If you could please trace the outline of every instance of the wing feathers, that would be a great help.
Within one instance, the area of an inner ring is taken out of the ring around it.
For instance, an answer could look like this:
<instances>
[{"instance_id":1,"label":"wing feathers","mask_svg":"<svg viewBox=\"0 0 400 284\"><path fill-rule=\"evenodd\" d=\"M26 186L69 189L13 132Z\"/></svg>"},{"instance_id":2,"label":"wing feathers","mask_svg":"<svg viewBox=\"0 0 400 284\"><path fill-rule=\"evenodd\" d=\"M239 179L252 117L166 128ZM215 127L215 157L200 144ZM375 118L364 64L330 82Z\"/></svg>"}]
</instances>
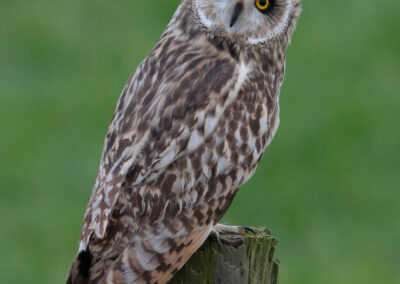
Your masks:
<instances>
[{"instance_id":1,"label":"wing feathers","mask_svg":"<svg viewBox=\"0 0 400 284\"><path fill-rule=\"evenodd\" d=\"M125 249L121 257L99 274L107 275L104 278L112 279L112 283L146 283L150 284L161 283L166 283L173 275L177 271L181 268L192 255L201 245L208 236L213 226L209 225L199 230L180 237L165 239L161 240L163 244L168 243L169 248L166 252L160 253L154 247L159 246L159 240L154 241L150 240L145 242L137 241L133 243Z\"/></svg>"},{"instance_id":2,"label":"wing feathers","mask_svg":"<svg viewBox=\"0 0 400 284\"><path fill-rule=\"evenodd\" d=\"M169 220L175 222L171 212L175 212L175 205L179 205L178 215L193 205L203 193L187 196L184 192L197 186L192 176L178 177L179 173L169 174L167 169L176 161L183 161L200 147L215 131L225 110L234 102L249 72L246 66L235 60L228 55L220 52L204 38L199 42L182 41L163 35L162 40L153 51L138 68L124 88L106 138L99 172L85 216L81 238L81 250L91 249L97 261L91 269L91 283L143 283L165 283L177 269L179 269L205 240L211 229L210 221L205 211L201 214L206 220L197 219L193 225L187 221L169 224L168 236L162 232L150 236L139 234L141 228L149 226L148 222L167 224ZM113 212L120 212L126 217L127 223L120 222L117 229L111 225ZM116 250L116 259L111 259L100 254L112 250ZM130 240L122 245L115 240L116 235L120 239L126 238ZM177 235L181 230L185 226L184 235ZM187 163L188 168L196 165ZM207 212L212 217L214 212Z\"/></svg>"},{"instance_id":3,"label":"wing feathers","mask_svg":"<svg viewBox=\"0 0 400 284\"><path fill-rule=\"evenodd\" d=\"M107 229L109 216L121 191L122 184L128 182L131 187L156 180L161 172L177 159L194 151L203 143L216 127L224 110L234 101L247 75L247 68L226 57L202 50L197 50L198 55L194 61L188 60L186 64L174 69L174 74L170 81L159 80L163 83L157 84L150 76L143 76L145 66L158 63L151 58L146 59L133 77L131 85L146 85L149 80L153 83L152 87L146 90L142 88L132 89L127 85L120 100L116 114L110 126L106 141L99 173L91 200L88 206L81 240L87 246L93 231L96 238L103 239ZM150 100L151 112L143 101ZM141 74L142 82L137 82L139 74ZM128 119L133 121L126 127ZM132 97L131 101L126 100L127 96ZM126 126L121 130L121 124ZM103 201L99 207L99 200ZM118 109L124 110L118 113ZM144 112L144 116L138 115Z\"/></svg>"}]
</instances>

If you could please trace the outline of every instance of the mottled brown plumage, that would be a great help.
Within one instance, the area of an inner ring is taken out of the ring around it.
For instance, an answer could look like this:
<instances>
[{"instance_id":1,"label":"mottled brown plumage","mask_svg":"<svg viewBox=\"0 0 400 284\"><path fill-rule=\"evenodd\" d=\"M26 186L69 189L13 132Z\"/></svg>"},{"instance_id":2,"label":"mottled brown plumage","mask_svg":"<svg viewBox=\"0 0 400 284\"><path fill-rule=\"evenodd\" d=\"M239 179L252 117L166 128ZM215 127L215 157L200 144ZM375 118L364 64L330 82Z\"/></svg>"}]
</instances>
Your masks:
<instances>
[{"instance_id":1,"label":"mottled brown plumage","mask_svg":"<svg viewBox=\"0 0 400 284\"><path fill-rule=\"evenodd\" d=\"M271 0L269 10L261 13L253 0L183 0L173 18L150 55L141 63L124 88L108 131L98 175L84 219L78 255L73 262L67 283L165 283L178 271L209 235L230 205L239 187L253 175L264 150L271 141L279 122L279 94L285 71L285 52L299 12L299 0Z\"/></svg>"}]
</instances>

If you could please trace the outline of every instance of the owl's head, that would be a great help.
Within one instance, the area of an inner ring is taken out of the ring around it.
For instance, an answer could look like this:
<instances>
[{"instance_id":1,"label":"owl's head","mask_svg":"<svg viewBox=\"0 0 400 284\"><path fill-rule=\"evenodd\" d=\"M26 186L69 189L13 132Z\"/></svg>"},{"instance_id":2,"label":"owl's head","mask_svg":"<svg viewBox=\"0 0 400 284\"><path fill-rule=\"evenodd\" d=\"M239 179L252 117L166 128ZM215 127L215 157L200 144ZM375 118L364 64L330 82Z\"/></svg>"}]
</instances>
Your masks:
<instances>
[{"instance_id":1,"label":"owl's head","mask_svg":"<svg viewBox=\"0 0 400 284\"><path fill-rule=\"evenodd\" d=\"M300 0L192 0L194 9L201 26L208 31L218 36L232 38L248 45L259 45L267 44L272 40L286 36L290 36L295 24L295 20L300 11Z\"/></svg>"}]
</instances>

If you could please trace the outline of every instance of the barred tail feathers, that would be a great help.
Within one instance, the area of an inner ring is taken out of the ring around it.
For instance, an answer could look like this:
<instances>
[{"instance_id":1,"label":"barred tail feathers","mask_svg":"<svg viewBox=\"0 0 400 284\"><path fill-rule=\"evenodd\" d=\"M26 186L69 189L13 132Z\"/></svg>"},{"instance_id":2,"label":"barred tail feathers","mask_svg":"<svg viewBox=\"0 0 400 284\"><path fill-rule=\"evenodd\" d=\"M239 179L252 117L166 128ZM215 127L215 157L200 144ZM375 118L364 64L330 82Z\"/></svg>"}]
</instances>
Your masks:
<instances>
[{"instance_id":1,"label":"barred tail feathers","mask_svg":"<svg viewBox=\"0 0 400 284\"><path fill-rule=\"evenodd\" d=\"M149 240L135 241L128 247L124 251L117 259L95 264L92 268L90 284L132 284L165 284L177 273L206 239L211 231L213 225L209 224L201 229L180 237L160 239L155 238Z\"/></svg>"}]
</instances>

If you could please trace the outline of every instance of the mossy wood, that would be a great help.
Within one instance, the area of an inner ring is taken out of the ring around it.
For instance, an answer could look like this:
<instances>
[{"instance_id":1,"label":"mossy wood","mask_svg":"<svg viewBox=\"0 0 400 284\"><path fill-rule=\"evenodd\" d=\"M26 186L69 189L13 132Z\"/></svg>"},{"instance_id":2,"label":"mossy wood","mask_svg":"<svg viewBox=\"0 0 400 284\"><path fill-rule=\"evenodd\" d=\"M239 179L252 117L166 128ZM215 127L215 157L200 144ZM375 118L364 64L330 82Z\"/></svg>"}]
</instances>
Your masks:
<instances>
[{"instance_id":1,"label":"mossy wood","mask_svg":"<svg viewBox=\"0 0 400 284\"><path fill-rule=\"evenodd\" d=\"M277 242L271 235L270 231L265 228L255 228L256 234L249 233L243 236L242 243L235 246L224 244L227 242L238 242L234 239L231 239L227 236L221 236L222 243L220 247L217 241L210 237L196 253L191 258L186 264L168 284L278 284L279 261L273 259L274 249Z\"/></svg>"}]
</instances>

